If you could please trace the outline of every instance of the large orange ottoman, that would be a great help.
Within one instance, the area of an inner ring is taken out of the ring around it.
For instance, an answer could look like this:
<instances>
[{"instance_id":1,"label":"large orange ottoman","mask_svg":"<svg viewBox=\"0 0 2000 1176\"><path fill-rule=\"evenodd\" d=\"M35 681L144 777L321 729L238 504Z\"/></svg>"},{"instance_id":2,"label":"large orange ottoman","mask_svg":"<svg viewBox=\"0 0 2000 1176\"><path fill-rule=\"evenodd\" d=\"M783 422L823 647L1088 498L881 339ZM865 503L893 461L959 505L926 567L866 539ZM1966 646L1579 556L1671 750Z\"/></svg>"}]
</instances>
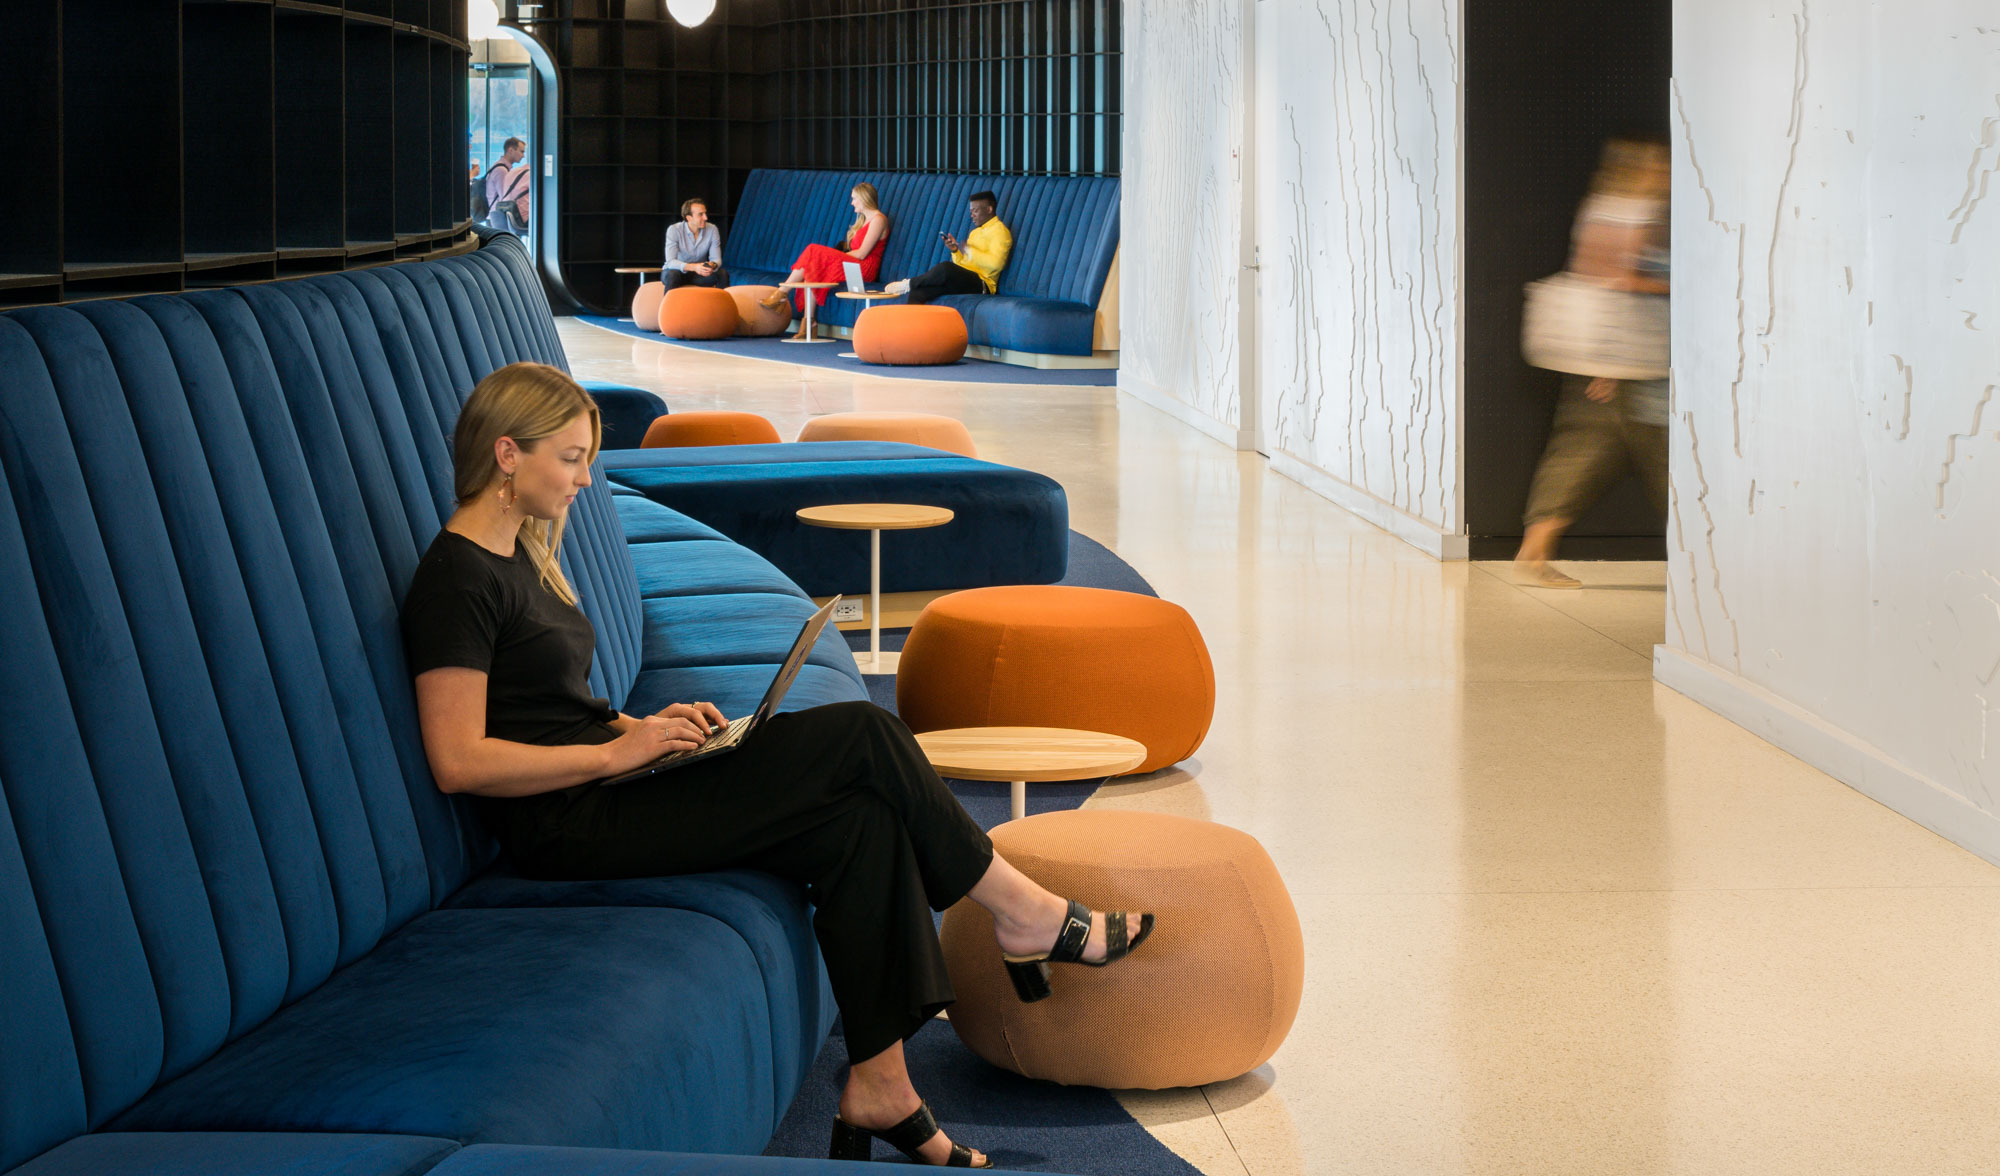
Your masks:
<instances>
[{"instance_id":1,"label":"large orange ottoman","mask_svg":"<svg viewBox=\"0 0 2000 1176\"><path fill-rule=\"evenodd\" d=\"M692 340L710 340L726 338L734 334L739 322L736 302L727 290L708 287L682 286L666 293L660 310L660 331L667 336Z\"/></svg>"},{"instance_id":2,"label":"large orange ottoman","mask_svg":"<svg viewBox=\"0 0 2000 1176\"><path fill-rule=\"evenodd\" d=\"M639 329L656 332L660 330L661 305L665 294L665 289L661 282L642 282L635 293L631 308L634 323Z\"/></svg>"},{"instance_id":3,"label":"large orange ottoman","mask_svg":"<svg viewBox=\"0 0 2000 1176\"><path fill-rule=\"evenodd\" d=\"M964 357L968 342L966 323L958 311L946 306L902 304L870 307L859 315L851 333L856 356L866 363L889 365L936 365L956 363Z\"/></svg>"},{"instance_id":4,"label":"large orange ottoman","mask_svg":"<svg viewBox=\"0 0 2000 1176\"><path fill-rule=\"evenodd\" d=\"M1150 772L1184 759L1198 749L1212 720L1215 693L1212 663L1200 632L1184 608L1155 597L1103 589L1049 585L976 588L939 597L923 609L906 639L896 684L897 712L913 732L983 726L1042 726L1092 730L1125 736L1145 744L1149 756L1133 772Z\"/></svg>"},{"instance_id":5,"label":"large orange ottoman","mask_svg":"<svg viewBox=\"0 0 2000 1176\"><path fill-rule=\"evenodd\" d=\"M771 295L777 287L766 285L729 286L728 292L736 305L738 317L737 335L761 337L781 334L790 327L793 317L793 310L789 302L775 310L764 307L760 301Z\"/></svg>"},{"instance_id":6,"label":"large orange ottoman","mask_svg":"<svg viewBox=\"0 0 2000 1176\"><path fill-rule=\"evenodd\" d=\"M978 454L966 426L956 419L935 414L908 412L845 412L810 418L797 437L799 442L869 440L898 442L930 447L977 459Z\"/></svg>"},{"instance_id":7,"label":"large orange ottoman","mask_svg":"<svg viewBox=\"0 0 2000 1176\"><path fill-rule=\"evenodd\" d=\"M641 443L641 448L713 446L776 443L781 440L774 426L766 419L754 413L730 411L697 411L662 415L653 421Z\"/></svg>"},{"instance_id":8,"label":"large orange ottoman","mask_svg":"<svg viewBox=\"0 0 2000 1176\"><path fill-rule=\"evenodd\" d=\"M1157 917L1154 931L1132 955L1106 968L1051 965L1052 997L1031 1005L1019 1002L1004 972L989 913L968 899L953 906L943 918L942 945L957 1001L948 1021L968 1048L996 1066L1036 1079L1073 1085L1153 1089L1194 1086L1235 1078L1266 1062L1284 1040L1297 1015L1304 982L1304 944L1296 910L1270 857L1252 836L1227 826L1162 814L1114 810L1074 810L1032 816L1000 825L990 833L996 850L1027 876L1057 894L1102 910L1150 911Z\"/></svg>"}]
</instances>

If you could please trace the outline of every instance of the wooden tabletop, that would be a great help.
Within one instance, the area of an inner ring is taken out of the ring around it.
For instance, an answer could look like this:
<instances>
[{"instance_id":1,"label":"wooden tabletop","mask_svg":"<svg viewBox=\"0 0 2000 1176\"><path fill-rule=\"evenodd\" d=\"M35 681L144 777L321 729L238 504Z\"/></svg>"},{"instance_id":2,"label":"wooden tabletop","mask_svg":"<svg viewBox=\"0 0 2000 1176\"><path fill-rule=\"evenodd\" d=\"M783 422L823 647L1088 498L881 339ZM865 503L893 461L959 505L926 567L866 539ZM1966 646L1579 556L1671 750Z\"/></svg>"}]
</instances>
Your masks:
<instances>
[{"instance_id":1,"label":"wooden tabletop","mask_svg":"<svg viewBox=\"0 0 2000 1176\"><path fill-rule=\"evenodd\" d=\"M843 282L814 282L801 281L780 283L776 288L781 289L807 288L812 289L843 285Z\"/></svg>"},{"instance_id":2,"label":"wooden tabletop","mask_svg":"<svg viewBox=\"0 0 2000 1176\"><path fill-rule=\"evenodd\" d=\"M953 511L947 508L920 505L888 503L853 503L800 508L795 514L799 520L810 525L837 529L878 530L913 529L937 526L950 522L955 516Z\"/></svg>"},{"instance_id":3,"label":"wooden tabletop","mask_svg":"<svg viewBox=\"0 0 2000 1176\"><path fill-rule=\"evenodd\" d=\"M885 291L876 291L854 292L842 290L835 293L835 297L846 299L877 299L899 297L903 295L889 293Z\"/></svg>"},{"instance_id":4,"label":"wooden tabletop","mask_svg":"<svg viewBox=\"0 0 2000 1176\"><path fill-rule=\"evenodd\" d=\"M646 274L663 272L663 267L619 267L614 269L614 273L625 274Z\"/></svg>"},{"instance_id":5,"label":"wooden tabletop","mask_svg":"<svg viewBox=\"0 0 2000 1176\"><path fill-rule=\"evenodd\" d=\"M966 780L1047 782L1089 779L1124 773L1144 762L1148 752L1143 744L1121 736L1081 730L1039 727L982 727L941 730L917 734L915 738L935 769L943 776Z\"/></svg>"}]
</instances>

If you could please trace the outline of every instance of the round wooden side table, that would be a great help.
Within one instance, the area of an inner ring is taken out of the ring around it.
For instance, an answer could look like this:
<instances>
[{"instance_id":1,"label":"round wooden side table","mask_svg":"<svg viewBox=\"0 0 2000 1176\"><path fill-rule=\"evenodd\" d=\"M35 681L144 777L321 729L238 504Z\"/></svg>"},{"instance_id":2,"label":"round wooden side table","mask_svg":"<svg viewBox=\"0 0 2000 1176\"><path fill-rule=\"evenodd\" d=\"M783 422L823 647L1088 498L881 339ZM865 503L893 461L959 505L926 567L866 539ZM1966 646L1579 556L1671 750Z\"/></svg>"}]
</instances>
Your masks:
<instances>
[{"instance_id":1,"label":"round wooden side table","mask_svg":"<svg viewBox=\"0 0 2000 1176\"><path fill-rule=\"evenodd\" d=\"M864 305L857 315L855 329L858 329L859 320L876 301L903 296L882 291L874 291L854 292L843 290L835 293L835 298L864 301ZM848 351L839 353L842 358L859 358L856 351Z\"/></svg>"},{"instance_id":2,"label":"round wooden side table","mask_svg":"<svg viewBox=\"0 0 2000 1176\"><path fill-rule=\"evenodd\" d=\"M940 730L916 734L915 738L939 775L963 780L1004 781L1011 784L1011 819L1025 817L1026 783L1068 781L1106 777L1126 772L1145 762L1146 746L1127 737L1083 730L1039 727L977 727Z\"/></svg>"},{"instance_id":3,"label":"round wooden side table","mask_svg":"<svg viewBox=\"0 0 2000 1176\"><path fill-rule=\"evenodd\" d=\"M813 343L827 341L817 337L815 329L815 314L816 302L811 292L818 289L843 285L837 282L808 282L802 281L782 283L776 288L782 290L802 289L808 292L803 297L804 306L805 332L804 337L788 337L781 341L788 343Z\"/></svg>"},{"instance_id":4,"label":"round wooden side table","mask_svg":"<svg viewBox=\"0 0 2000 1176\"><path fill-rule=\"evenodd\" d=\"M636 274L640 276L639 286L643 287L646 282L646 275L663 273L663 267L615 267L613 273L622 274ZM630 306L630 299L626 305ZM635 289L635 298L638 293Z\"/></svg>"},{"instance_id":5,"label":"round wooden side table","mask_svg":"<svg viewBox=\"0 0 2000 1176\"><path fill-rule=\"evenodd\" d=\"M894 674L900 658L900 653L882 651L880 647L880 548L882 531L929 528L950 522L955 516L951 509L932 506L886 503L856 503L800 508L795 516L805 524L835 529L868 530L870 534L870 651L867 659L856 658L863 673Z\"/></svg>"}]
</instances>

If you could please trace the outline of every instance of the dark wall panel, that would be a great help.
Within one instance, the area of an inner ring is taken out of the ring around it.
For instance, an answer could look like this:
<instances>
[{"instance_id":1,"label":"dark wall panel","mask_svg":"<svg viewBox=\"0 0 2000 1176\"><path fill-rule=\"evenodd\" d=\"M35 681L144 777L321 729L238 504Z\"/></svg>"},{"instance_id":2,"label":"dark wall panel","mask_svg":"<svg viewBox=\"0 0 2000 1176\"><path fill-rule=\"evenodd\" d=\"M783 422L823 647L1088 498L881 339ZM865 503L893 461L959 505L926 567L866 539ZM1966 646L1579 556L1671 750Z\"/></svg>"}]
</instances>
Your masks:
<instances>
[{"instance_id":1,"label":"dark wall panel","mask_svg":"<svg viewBox=\"0 0 2000 1176\"><path fill-rule=\"evenodd\" d=\"M558 152L563 188L560 258L569 289L591 308L610 313L629 297L631 282L612 273L616 266L656 264L662 237L683 198L700 195L723 232L751 168L772 167L1031 174L1116 175L1119 168L1121 0L724 0L708 23L688 30L666 18L660 0L548 0L532 10L510 0L505 14L548 47L561 75L563 128Z\"/></svg>"},{"instance_id":2,"label":"dark wall panel","mask_svg":"<svg viewBox=\"0 0 2000 1176\"><path fill-rule=\"evenodd\" d=\"M0 69L0 102L13 116L13 169L0 199L0 305L46 303L235 283L390 260L396 244L410 257L473 246L462 178L467 61L463 0L44 0L8 10L9 68Z\"/></svg>"},{"instance_id":3,"label":"dark wall panel","mask_svg":"<svg viewBox=\"0 0 2000 1176\"><path fill-rule=\"evenodd\" d=\"M1466 515L1476 554L1505 554L1519 536L1529 481L1547 438L1559 375L1527 366L1519 357L1522 286L1563 267L1572 223L1604 139L1621 134L1666 135L1670 122L1671 0L1538 0L1534 3L1485 1L1465 7L1465 195ZM1636 483L1628 482L1577 523L1568 553L1659 558L1664 521L1653 515Z\"/></svg>"}]
</instances>

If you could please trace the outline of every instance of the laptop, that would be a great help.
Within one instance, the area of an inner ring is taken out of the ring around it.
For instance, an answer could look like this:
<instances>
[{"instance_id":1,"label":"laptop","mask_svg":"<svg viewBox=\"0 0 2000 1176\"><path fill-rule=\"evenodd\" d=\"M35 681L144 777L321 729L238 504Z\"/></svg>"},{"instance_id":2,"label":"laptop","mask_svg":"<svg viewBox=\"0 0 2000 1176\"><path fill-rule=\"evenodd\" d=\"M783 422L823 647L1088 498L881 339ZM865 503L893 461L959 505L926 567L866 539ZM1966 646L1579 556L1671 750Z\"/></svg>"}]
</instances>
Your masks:
<instances>
[{"instance_id":1,"label":"laptop","mask_svg":"<svg viewBox=\"0 0 2000 1176\"><path fill-rule=\"evenodd\" d=\"M859 264L852 262L844 262L842 268L846 283L847 292L857 294L866 293L866 286Z\"/></svg>"},{"instance_id":2,"label":"laptop","mask_svg":"<svg viewBox=\"0 0 2000 1176\"><path fill-rule=\"evenodd\" d=\"M801 670L840 598L836 596L819 609L806 621L756 709L751 714L730 721L722 731L711 735L700 747L673 751L637 769L601 780L602 785L617 785L647 779L673 769L736 749L773 714Z\"/></svg>"}]
</instances>

